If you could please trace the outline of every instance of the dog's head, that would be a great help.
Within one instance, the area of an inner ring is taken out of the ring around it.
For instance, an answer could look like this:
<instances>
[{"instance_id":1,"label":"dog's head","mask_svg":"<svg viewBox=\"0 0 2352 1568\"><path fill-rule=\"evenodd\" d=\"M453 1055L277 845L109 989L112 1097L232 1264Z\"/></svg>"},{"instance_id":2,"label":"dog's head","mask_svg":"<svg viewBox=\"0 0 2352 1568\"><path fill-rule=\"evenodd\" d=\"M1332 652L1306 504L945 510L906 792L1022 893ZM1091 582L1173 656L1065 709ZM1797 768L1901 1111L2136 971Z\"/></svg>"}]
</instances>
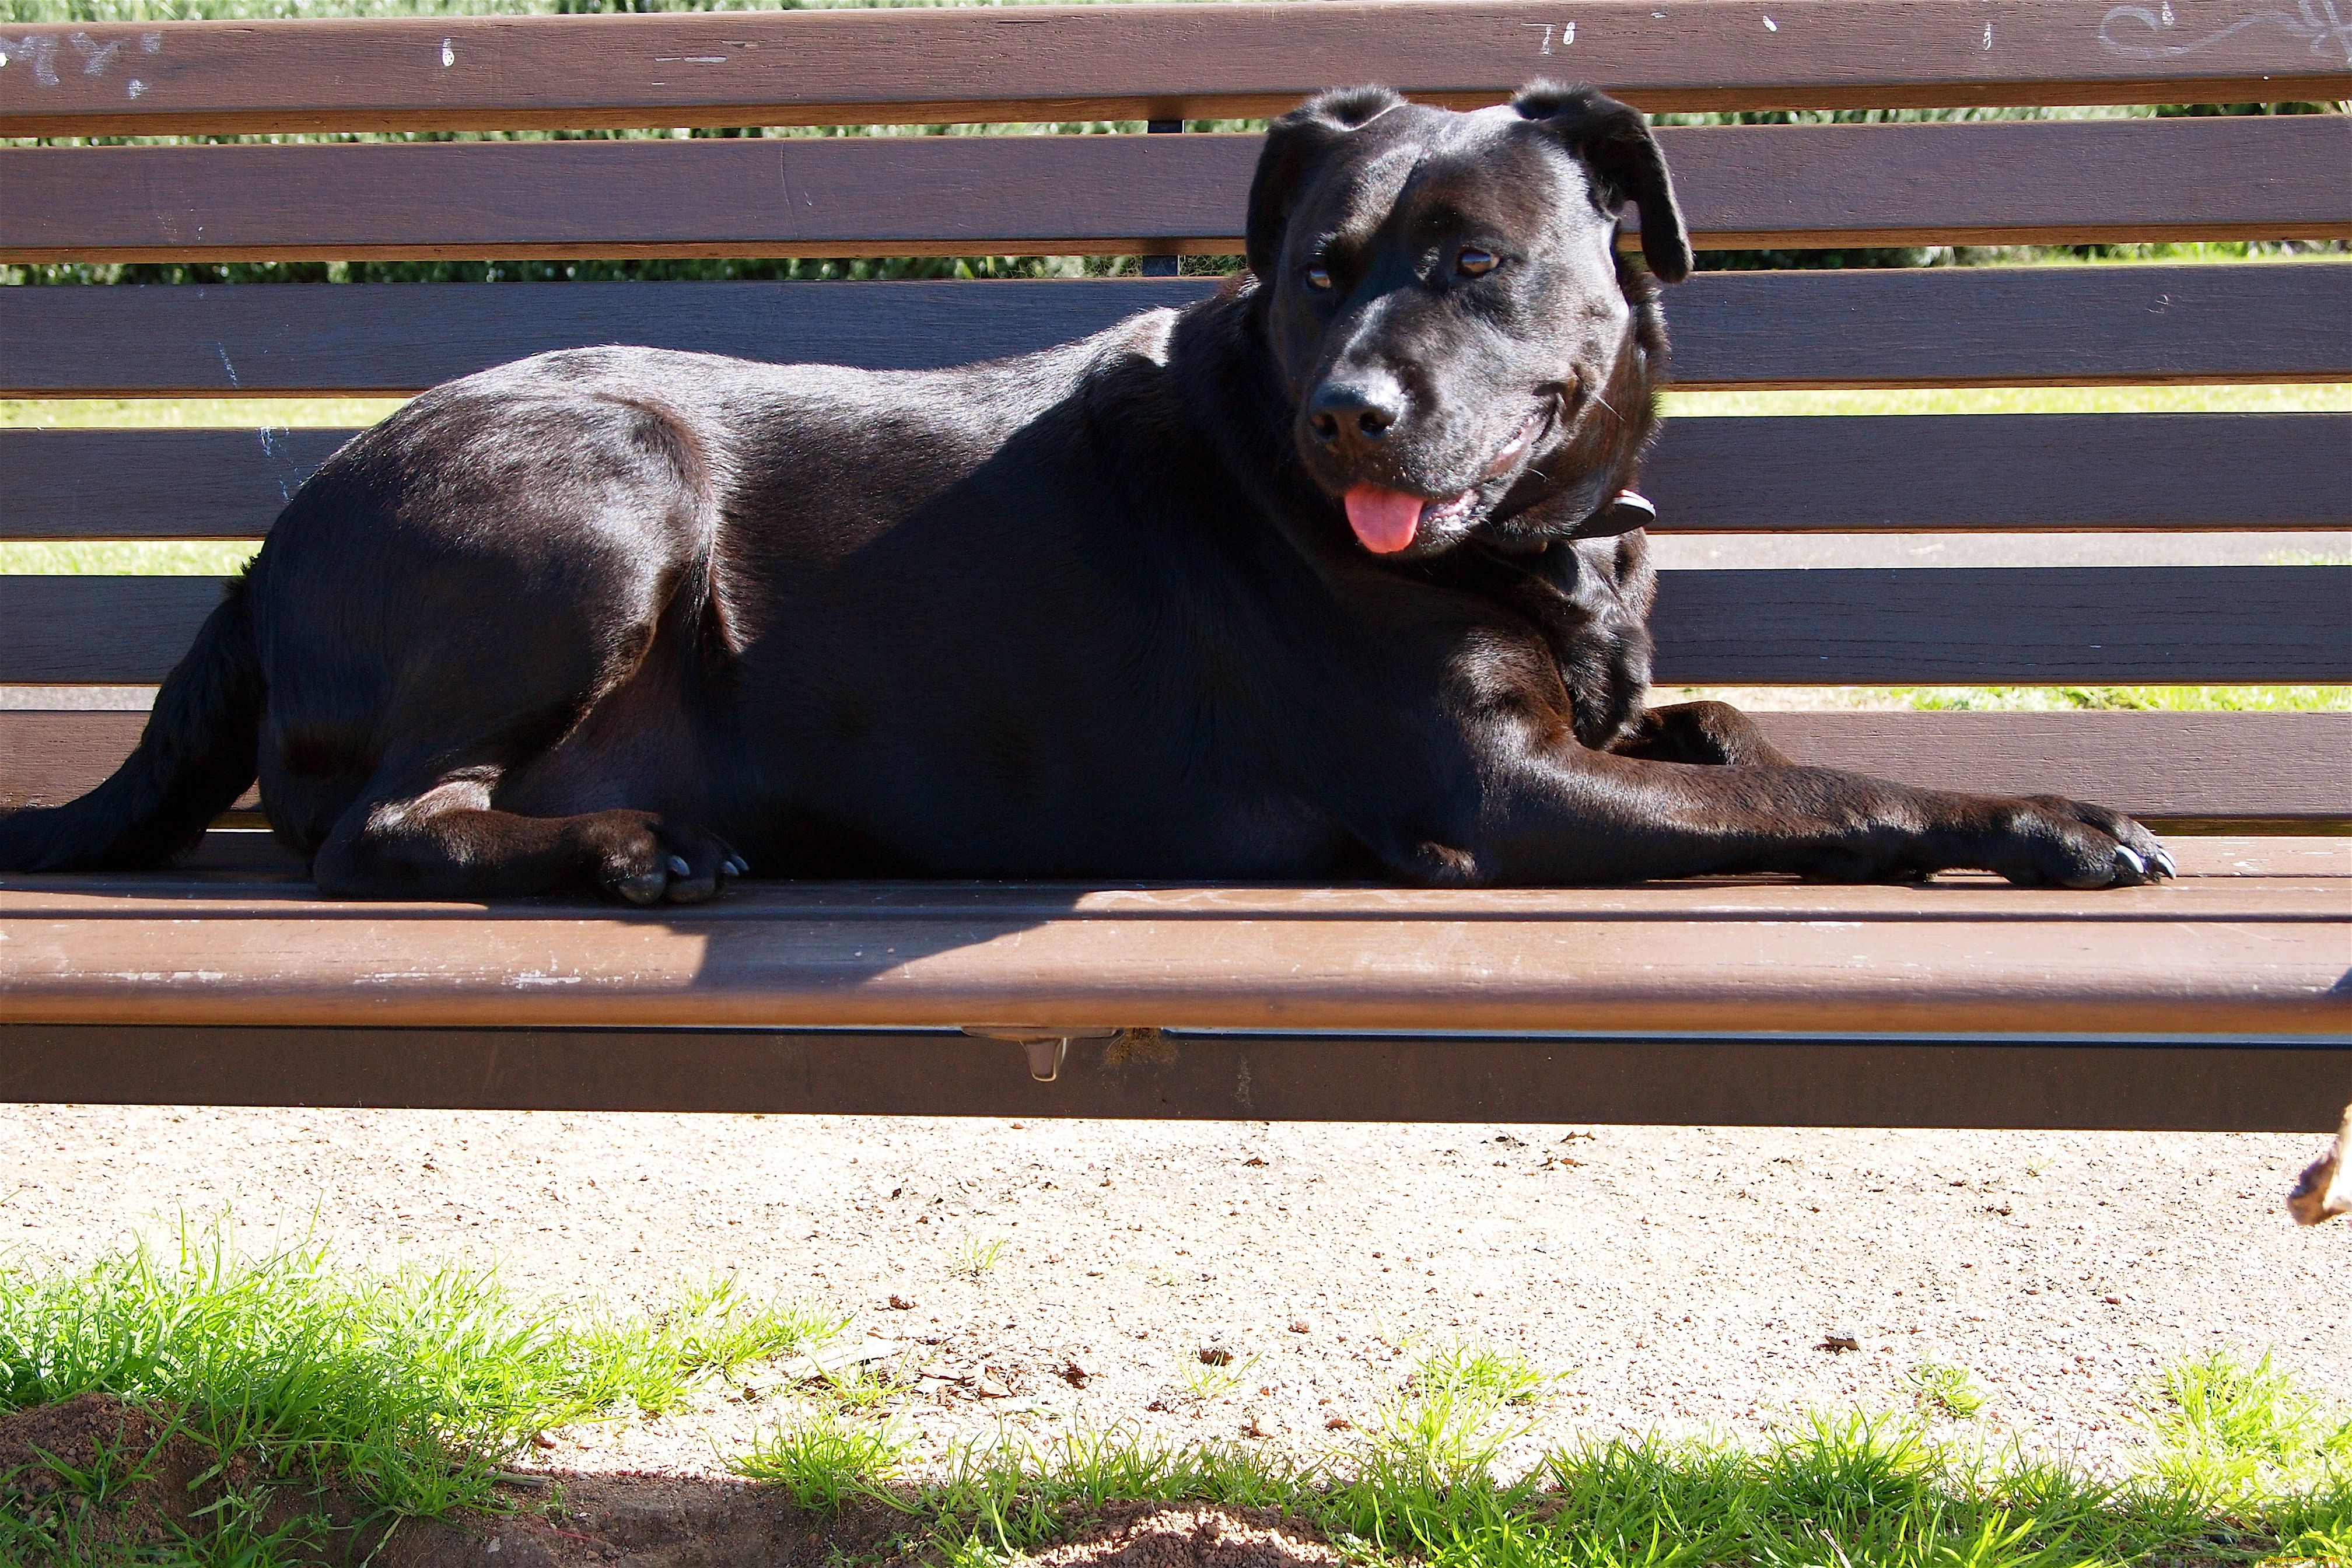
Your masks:
<instances>
[{"instance_id":1,"label":"dog's head","mask_svg":"<svg viewBox=\"0 0 2352 1568\"><path fill-rule=\"evenodd\" d=\"M1635 205L1649 271L1670 283L1686 276L1692 259L1664 161L1641 112L1593 90L1536 82L1508 105L1465 114L1412 104L1381 87L1328 92L1272 123L1252 188L1246 245L1271 351L1297 409L1295 437L1310 476L1343 507L1365 549L1407 558L1437 554L1475 535L1519 550L1561 536L1607 503L1652 426L1651 374L1664 341L1648 281L1621 264L1613 246L1623 205Z\"/></svg>"}]
</instances>

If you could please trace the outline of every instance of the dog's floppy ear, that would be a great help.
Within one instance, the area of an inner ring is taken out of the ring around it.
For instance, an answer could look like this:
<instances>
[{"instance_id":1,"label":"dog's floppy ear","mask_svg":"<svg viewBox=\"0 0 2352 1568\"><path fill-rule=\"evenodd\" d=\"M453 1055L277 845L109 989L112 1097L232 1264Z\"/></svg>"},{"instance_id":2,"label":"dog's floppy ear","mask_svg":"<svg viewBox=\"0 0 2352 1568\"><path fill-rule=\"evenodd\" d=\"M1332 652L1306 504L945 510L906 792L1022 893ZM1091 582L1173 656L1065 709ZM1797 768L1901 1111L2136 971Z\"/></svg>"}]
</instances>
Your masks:
<instances>
[{"instance_id":1,"label":"dog's floppy ear","mask_svg":"<svg viewBox=\"0 0 2352 1568\"><path fill-rule=\"evenodd\" d=\"M1313 162L1336 141L1406 100L1391 89L1377 85L1328 90L1271 122L1255 174L1247 208L1245 255L1251 271L1266 280L1277 261L1296 192Z\"/></svg>"},{"instance_id":2,"label":"dog's floppy ear","mask_svg":"<svg viewBox=\"0 0 2352 1568\"><path fill-rule=\"evenodd\" d=\"M1538 80L1527 86L1515 99L1512 106L1523 118L1543 123L1585 163L1595 177L1601 198L1612 213L1630 198L1640 214L1643 253L1651 271L1664 282L1680 282L1691 270L1693 257L1665 163L1643 113L1588 86L1568 87Z\"/></svg>"}]
</instances>

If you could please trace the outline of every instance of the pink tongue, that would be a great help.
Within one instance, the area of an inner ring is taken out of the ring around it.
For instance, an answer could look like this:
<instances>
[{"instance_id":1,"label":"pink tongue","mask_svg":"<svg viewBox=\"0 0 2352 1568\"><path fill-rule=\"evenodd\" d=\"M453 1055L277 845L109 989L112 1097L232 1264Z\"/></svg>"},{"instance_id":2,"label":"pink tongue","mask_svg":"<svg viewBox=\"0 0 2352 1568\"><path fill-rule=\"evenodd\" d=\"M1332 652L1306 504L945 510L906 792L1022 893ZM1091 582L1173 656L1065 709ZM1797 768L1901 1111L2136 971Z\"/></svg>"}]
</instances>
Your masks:
<instances>
[{"instance_id":1,"label":"pink tongue","mask_svg":"<svg viewBox=\"0 0 2352 1568\"><path fill-rule=\"evenodd\" d=\"M1366 548L1377 553L1393 553L1412 544L1425 502L1422 497L1361 483L1347 490L1342 498L1352 529Z\"/></svg>"}]
</instances>

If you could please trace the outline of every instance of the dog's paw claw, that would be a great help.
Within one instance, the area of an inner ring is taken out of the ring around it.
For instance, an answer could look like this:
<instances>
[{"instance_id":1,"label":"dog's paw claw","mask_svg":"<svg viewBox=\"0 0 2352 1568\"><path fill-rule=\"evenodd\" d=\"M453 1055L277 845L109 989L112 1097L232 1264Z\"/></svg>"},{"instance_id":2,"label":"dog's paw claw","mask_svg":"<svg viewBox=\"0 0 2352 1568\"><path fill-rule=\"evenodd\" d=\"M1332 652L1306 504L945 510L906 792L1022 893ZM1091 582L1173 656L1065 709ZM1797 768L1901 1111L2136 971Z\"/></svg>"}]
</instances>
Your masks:
<instances>
[{"instance_id":1,"label":"dog's paw claw","mask_svg":"<svg viewBox=\"0 0 2352 1568\"><path fill-rule=\"evenodd\" d=\"M2170 853L2159 845L2154 849L2151 859L2157 871L2162 878L2174 879L2178 877L2177 867Z\"/></svg>"},{"instance_id":2,"label":"dog's paw claw","mask_svg":"<svg viewBox=\"0 0 2352 1568\"><path fill-rule=\"evenodd\" d=\"M668 878L665 872L656 871L617 880L613 884L614 889L626 901L638 906L648 906L661 901L667 890Z\"/></svg>"},{"instance_id":3,"label":"dog's paw claw","mask_svg":"<svg viewBox=\"0 0 2352 1568\"><path fill-rule=\"evenodd\" d=\"M2127 846L2117 845L2115 852L2117 864L2125 875L2119 875L2117 879L2137 882L2147 879L2148 866L2147 861L2136 851Z\"/></svg>"}]
</instances>

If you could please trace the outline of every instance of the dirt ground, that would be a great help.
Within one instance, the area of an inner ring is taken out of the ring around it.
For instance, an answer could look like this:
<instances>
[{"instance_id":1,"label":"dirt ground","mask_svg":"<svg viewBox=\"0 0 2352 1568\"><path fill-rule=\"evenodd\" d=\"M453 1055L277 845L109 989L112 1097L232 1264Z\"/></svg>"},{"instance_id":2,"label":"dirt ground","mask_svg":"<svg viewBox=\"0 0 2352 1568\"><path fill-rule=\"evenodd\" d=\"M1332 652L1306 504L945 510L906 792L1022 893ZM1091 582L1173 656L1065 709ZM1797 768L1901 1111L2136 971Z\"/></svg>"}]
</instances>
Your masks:
<instances>
[{"instance_id":1,"label":"dirt ground","mask_svg":"<svg viewBox=\"0 0 2352 1568\"><path fill-rule=\"evenodd\" d=\"M1428 1348L1458 1342L1512 1349L1560 1379L1515 1456L1567 1437L1654 1431L1756 1436L1803 1412L1907 1405L1906 1372L1924 1361L1969 1367L1991 1398L1955 1436L2008 1439L2103 1465L2135 1440L2126 1415L2163 1364L2213 1349L2273 1356L2316 1393L2352 1405L2352 1369L2336 1329L2352 1282L2352 1225L2294 1227L2282 1200L2325 1137L1454 1126L1148 1123L0 1106L0 1256L15 1266L68 1265L232 1208L248 1249L314 1237L373 1268L463 1258L489 1263L522 1295L657 1306L677 1282L731 1273L751 1289L835 1308L908 1391L893 1403L919 1456L960 1439L1127 1425L1168 1441L1231 1440L1315 1452L1364 1426ZM723 1475L724 1458L794 1408L791 1384L771 1370L681 1415L602 1425L565 1435L543 1460L567 1470ZM1222 1371L1203 1368L1204 1345L1232 1352ZM1834 1330L1861 1349L1822 1349Z\"/></svg>"},{"instance_id":2,"label":"dirt ground","mask_svg":"<svg viewBox=\"0 0 2352 1568\"><path fill-rule=\"evenodd\" d=\"M310 1533L322 1568L469 1568L492 1558L504 1568L596 1568L618 1561L644 1568L832 1568L844 1562L931 1561L919 1543L904 1540L905 1518L863 1499L821 1514L796 1508L780 1490L719 1478L635 1472L517 1474L508 1490L513 1511L446 1521L383 1519L333 1490L320 1496L302 1487L254 1489L254 1470L233 1458L228 1480L246 1500L260 1499L257 1533L267 1534L317 1509L327 1516L323 1531ZM12 1509L89 1553L141 1561L205 1528L224 1502L224 1479L210 1452L182 1426L106 1394L87 1394L59 1404L0 1415L0 1510ZM1308 1522L1269 1510L1126 1501L1074 1520L1068 1539L1034 1553L1037 1568L1339 1568L1344 1560ZM108 1466L108 1455L131 1456L136 1473L99 1508L57 1482L56 1465L83 1471Z\"/></svg>"}]
</instances>

